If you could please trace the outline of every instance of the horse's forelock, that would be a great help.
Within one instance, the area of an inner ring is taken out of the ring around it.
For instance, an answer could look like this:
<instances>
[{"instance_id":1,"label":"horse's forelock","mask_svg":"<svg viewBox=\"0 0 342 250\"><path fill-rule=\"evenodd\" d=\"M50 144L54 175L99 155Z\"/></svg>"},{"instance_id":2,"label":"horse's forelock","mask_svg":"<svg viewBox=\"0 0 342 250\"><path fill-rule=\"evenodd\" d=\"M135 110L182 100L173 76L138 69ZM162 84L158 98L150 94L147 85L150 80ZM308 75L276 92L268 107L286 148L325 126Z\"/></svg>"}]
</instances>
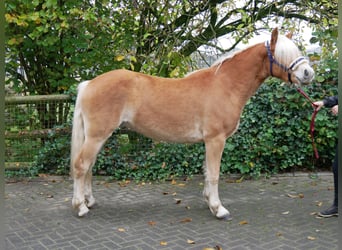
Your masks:
<instances>
[{"instance_id":1,"label":"horse's forelock","mask_svg":"<svg viewBox=\"0 0 342 250\"><path fill-rule=\"evenodd\" d=\"M294 43L294 42L285 36L281 35L279 35L277 41L275 51L275 56L276 60L283 64L287 66L295 59L302 55L302 54L299 49Z\"/></svg>"}]
</instances>

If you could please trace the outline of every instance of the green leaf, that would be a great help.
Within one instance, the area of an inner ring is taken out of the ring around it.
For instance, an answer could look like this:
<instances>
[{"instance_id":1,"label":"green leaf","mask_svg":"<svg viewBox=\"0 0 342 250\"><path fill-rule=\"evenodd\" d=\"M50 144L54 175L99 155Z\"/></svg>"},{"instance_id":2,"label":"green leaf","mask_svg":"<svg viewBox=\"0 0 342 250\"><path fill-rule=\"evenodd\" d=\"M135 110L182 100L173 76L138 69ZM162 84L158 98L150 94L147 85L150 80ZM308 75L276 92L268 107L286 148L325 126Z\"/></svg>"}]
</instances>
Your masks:
<instances>
[{"instance_id":1,"label":"green leaf","mask_svg":"<svg viewBox=\"0 0 342 250\"><path fill-rule=\"evenodd\" d=\"M318 82L322 82L321 83L325 81L325 78L322 76L320 75L318 76L314 79Z\"/></svg>"}]
</instances>

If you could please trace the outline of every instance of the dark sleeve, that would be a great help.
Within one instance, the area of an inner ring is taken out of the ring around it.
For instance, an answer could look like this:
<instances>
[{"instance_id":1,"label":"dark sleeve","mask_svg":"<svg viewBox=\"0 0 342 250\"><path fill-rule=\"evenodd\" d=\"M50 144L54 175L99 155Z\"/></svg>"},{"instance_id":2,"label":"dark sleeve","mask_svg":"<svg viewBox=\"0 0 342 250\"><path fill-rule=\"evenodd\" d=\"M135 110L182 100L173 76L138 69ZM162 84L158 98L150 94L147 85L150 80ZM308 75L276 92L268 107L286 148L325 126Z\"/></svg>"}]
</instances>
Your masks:
<instances>
[{"instance_id":1,"label":"dark sleeve","mask_svg":"<svg viewBox=\"0 0 342 250\"><path fill-rule=\"evenodd\" d=\"M338 105L338 96L330 96L332 97L328 97L323 100L324 106L330 108L336 105Z\"/></svg>"}]
</instances>

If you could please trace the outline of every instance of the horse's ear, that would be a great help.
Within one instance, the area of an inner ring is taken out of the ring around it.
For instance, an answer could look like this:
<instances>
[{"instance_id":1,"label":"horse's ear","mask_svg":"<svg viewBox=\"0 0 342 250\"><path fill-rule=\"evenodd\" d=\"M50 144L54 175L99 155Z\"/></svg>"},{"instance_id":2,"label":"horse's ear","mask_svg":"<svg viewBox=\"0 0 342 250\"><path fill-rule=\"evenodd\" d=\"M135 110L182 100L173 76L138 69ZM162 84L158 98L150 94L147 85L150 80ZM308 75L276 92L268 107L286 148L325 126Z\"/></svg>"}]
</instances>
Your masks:
<instances>
[{"instance_id":1,"label":"horse's ear","mask_svg":"<svg viewBox=\"0 0 342 250\"><path fill-rule=\"evenodd\" d=\"M292 39L293 33L294 32L288 32L290 33L286 34L286 37L290 39Z\"/></svg>"},{"instance_id":2,"label":"horse's ear","mask_svg":"<svg viewBox=\"0 0 342 250\"><path fill-rule=\"evenodd\" d=\"M270 45L271 51L274 51L275 49L276 44L278 37L278 28L274 28L271 35L271 41Z\"/></svg>"}]
</instances>

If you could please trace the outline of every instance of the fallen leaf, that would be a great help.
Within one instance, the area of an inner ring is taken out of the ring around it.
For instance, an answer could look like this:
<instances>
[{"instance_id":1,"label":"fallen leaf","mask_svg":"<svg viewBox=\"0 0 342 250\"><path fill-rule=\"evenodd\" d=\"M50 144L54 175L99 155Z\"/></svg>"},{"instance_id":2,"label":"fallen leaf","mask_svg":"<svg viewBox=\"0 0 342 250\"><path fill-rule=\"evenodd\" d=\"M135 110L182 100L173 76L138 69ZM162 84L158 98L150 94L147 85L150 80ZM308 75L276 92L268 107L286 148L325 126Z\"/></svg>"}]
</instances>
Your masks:
<instances>
[{"instance_id":1,"label":"fallen leaf","mask_svg":"<svg viewBox=\"0 0 342 250\"><path fill-rule=\"evenodd\" d=\"M43 178L47 178L49 176L46 174L41 173L39 174L38 175L38 176Z\"/></svg>"},{"instance_id":2,"label":"fallen leaf","mask_svg":"<svg viewBox=\"0 0 342 250\"><path fill-rule=\"evenodd\" d=\"M321 207L323 204L323 202L317 202L316 206Z\"/></svg>"},{"instance_id":3,"label":"fallen leaf","mask_svg":"<svg viewBox=\"0 0 342 250\"><path fill-rule=\"evenodd\" d=\"M178 186L183 187L187 184L181 183L179 184L178 185Z\"/></svg>"},{"instance_id":4,"label":"fallen leaf","mask_svg":"<svg viewBox=\"0 0 342 250\"><path fill-rule=\"evenodd\" d=\"M190 206L188 206L184 207L188 210L190 210Z\"/></svg>"},{"instance_id":5,"label":"fallen leaf","mask_svg":"<svg viewBox=\"0 0 342 250\"><path fill-rule=\"evenodd\" d=\"M122 181L118 183L120 186L121 187L125 187L131 182L128 180L124 181Z\"/></svg>"},{"instance_id":6,"label":"fallen leaf","mask_svg":"<svg viewBox=\"0 0 342 250\"><path fill-rule=\"evenodd\" d=\"M291 198L298 198L298 195L287 194L288 197Z\"/></svg>"},{"instance_id":7,"label":"fallen leaf","mask_svg":"<svg viewBox=\"0 0 342 250\"><path fill-rule=\"evenodd\" d=\"M239 183L241 183L243 181L244 177L243 175L242 177L234 182Z\"/></svg>"},{"instance_id":8,"label":"fallen leaf","mask_svg":"<svg viewBox=\"0 0 342 250\"><path fill-rule=\"evenodd\" d=\"M313 240L311 241L316 240L316 238L312 236L308 236L307 239L309 240Z\"/></svg>"},{"instance_id":9,"label":"fallen leaf","mask_svg":"<svg viewBox=\"0 0 342 250\"><path fill-rule=\"evenodd\" d=\"M150 221L147 223L151 226L155 226L156 224L157 223L153 221Z\"/></svg>"},{"instance_id":10,"label":"fallen leaf","mask_svg":"<svg viewBox=\"0 0 342 250\"><path fill-rule=\"evenodd\" d=\"M171 196L176 196L178 194L175 192L171 194L173 195Z\"/></svg>"},{"instance_id":11,"label":"fallen leaf","mask_svg":"<svg viewBox=\"0 0 342 250\"><path fill-rule=\"evenodd\" d=\"M187 243L190 244L195 244L195 241L188 239L187 238Z\"/></svg>"},{"instance_id":12,"label":"fallen leaf","mask_svg":"<svg viewBox=\"0 0 342 250\"><path fill-rule=\"evenodd\" d=\"M168 195L170 193L168 192L163 192L163 195Z\"/></svg>"},{"instance_id":13,"label":"fallen leaf","mask_svg":"<svg viewBox=\"0 0 342 250\"><path fill-rule=\"evenodd\" d=\"M301 194L287 194L288 197L293 198L302 198L300 199L304 198L304 194L300 193Z\"/></svg>"},{"instance_id":14,"label":"fallen leaf","mask_svg":"<svg viewBox=\"0 0 342 250\"><path fill-rule=\"evenodd\" d=\"M289 213L291 212L287 211L282 213L284 215L290 214Z\"/></svg>"},{"instance_id":15,"label":"fallen leaf","mask_svg":"<svg viewBox=\"0 0 342 250\"><path fill-rule=\"evenodd\" d=\"M176 204L180 204L182 200L180 199L178 199L174 198L174 199L176 202Z\"/></svg>"},{"instance_id":16,"label":"fallen leaf","mask_svg":"<svg viewBox=\"0 0 342 250\"><path fill-rule=\"evenodd\" d=\"M242 221L241 222L240 220L239 225L244 225L249 223L245 220Z\"/></svg>"},{"instance_id":17,"label":"fallen leaf","mask_svg":"<svg viewBox=\"0 0 342 250\"><path fill-rule=\"evenodd\" d=\"M161 167L162 169L165 168L166 164L167 163L163 162Z\"/></svg>"},{"instance_id":18,"label":"fallen leaf","mask_svg":"<svg viewBox=\"0 0 342 250\"><path fill-rule=\"evenodd\" d=\"M282 236L282 233L278 232L276 234L277 238L278 237Z\"/></svg>"},{"instance_id":19,"label":"fallen leaf","mask_svg":"<svg viewBox=\"0 0 342 250\"><path fill-rule=\"evenodd\" d=\"M70 198L66 198L65 197L64 202L69 202Z\"/></svg>"},{"instance_id":20,"label":"fallen leaf","mask_svg":"<svg viewBox=\"0 0 342 250\"><path fill-rule=\"evenodd\" d=\"M167 246L169 244L167 242L163 241L161 241L160 244L162 246Z\"/></svg>"},{"instance_id":21,"label":"fallen leaf","mask_svg":"<svg viewBox=\"0 0 342 250\"><path fill-rule=\"evenodd\" d=\"M192 219L190 218L185 218L180 221L182 223L187 223L192 221Z\"/></svg>"},{"instance_id":22,"label":"fallen leaf","mask_svg":"<svg viewBox=\"0 0 342 250\"><path fill-rule=\"evenodd\" d=\"M215 246L214 248L208 247L210 248L204 248L201 250L222 250L222 247L217 245L218 246Z\"/></svg>"},{"instance_id":23,"label":"fallen leaf","mask_svg":"<svg viewBox=\"0 0 342 250\"><path fill-rule=\"evenodd\" d=\"M126 229L124 228L118 228L118 231L121 232L126 232Z\"/></svg>"},{"instance_id":24,"label":"fallen leaf","mask_svg":"<svg viewBox=\"0 0 342 250\"><path fill-rule=\"evenodd\" d=\"M176 185L177 183L175 179L174 178L171 182L171 185Z\"/></svg>"}]
</instances>

